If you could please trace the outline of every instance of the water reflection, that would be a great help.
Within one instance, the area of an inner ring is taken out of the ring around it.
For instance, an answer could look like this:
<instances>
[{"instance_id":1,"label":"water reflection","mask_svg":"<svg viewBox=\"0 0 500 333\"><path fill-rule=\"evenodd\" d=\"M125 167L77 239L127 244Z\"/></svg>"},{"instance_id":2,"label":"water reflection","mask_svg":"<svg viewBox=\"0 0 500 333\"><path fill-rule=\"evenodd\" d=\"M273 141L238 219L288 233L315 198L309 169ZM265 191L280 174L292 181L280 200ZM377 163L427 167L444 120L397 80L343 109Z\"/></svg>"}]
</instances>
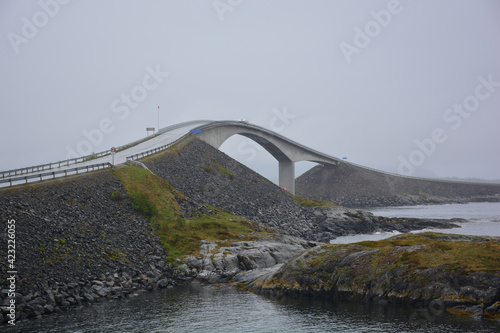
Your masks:
<instances>
[{"instance_id":1,"label":"water reflection","mask_svg":"<svg viewBox=\"0 0 500 333\"><path fill-rule=\"evenodd\" d=\"M75 332L79 333L102 332L283 332L289 333L298 332L398 332L499 332L500 324L485 322L478 322L441 313L403 308L394 306L381 306L336 302L313 298L277 298L264 297L230 287L217 287L194 284L156 292L142 294L135 298L123 301L101 303L90 307L70 311L36 321L21 322L13 328L6 329L7 332Z\"/></svg>"}]
</instances>

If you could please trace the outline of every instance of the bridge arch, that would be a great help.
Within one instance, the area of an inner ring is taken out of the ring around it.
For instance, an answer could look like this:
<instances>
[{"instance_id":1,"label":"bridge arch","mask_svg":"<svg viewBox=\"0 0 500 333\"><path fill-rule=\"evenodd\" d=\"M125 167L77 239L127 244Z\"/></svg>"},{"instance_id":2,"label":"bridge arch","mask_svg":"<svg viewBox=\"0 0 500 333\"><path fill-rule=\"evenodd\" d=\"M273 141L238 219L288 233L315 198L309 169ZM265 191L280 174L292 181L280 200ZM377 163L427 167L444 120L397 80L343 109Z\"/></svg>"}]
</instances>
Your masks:
<instances>
[{"instance_id":1,"label":"bridge arch","mask_svg":"<svg viewBox=\"0 0 500 333\"><path fill-rule=\"evenodd\" d=\"M290 193L295 194L295 162L302 161L307 161L338 165L340 160L306 147L265 128L244 122L228 121L222 122L214 122L200 126L193 130L192 133L205 142L218 149L230 137L237 134L247 137L259 144L271 154L279 163L279 186L287 189Z\"/></svg>"}]
</instances>

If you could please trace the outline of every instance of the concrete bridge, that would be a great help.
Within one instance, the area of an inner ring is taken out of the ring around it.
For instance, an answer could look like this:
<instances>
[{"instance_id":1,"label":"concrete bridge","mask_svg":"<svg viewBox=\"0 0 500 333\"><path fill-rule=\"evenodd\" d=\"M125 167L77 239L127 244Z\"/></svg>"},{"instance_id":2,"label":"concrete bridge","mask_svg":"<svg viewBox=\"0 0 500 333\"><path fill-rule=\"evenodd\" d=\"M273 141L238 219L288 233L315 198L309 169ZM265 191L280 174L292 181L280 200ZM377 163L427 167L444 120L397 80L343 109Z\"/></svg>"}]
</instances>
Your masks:
<instances>
[{"instance_id":1,"label":"concrete bridge","mask_svg":"<svg viewBox=\"0 0 500 333\"><path fill-rule=\"evenodd\" d=\"M189 135L194 135L218 149L229 137L237 134L245 136L255 141L279 161L279 185L293 194L295 193L295 162L302 161L310 161L318 163L338 165L341 160L306 147L268 129L242 121L220 121L196 120L173 125L161 129L155 134L120 147L116 148L116 154L111 154L109 150L86 156L34 166L0 172L0 187L25 184L32 182L86 172L105 167L122 164L132 159L138 159L163 149Z\"/></svg>"},{"instance_id":2,"label":"concrete bridge","mask_svg":"<svg viewBox=\"0 0 500 333\"><path fill-rule=\"evenodd\" d=\"M88 172L110 167L155 154L169 147L187 136L194 135L218 149L229 137L237 134L250 138L259 144L279 161L279 185L294 194L295 190L295 162L302 161L310 161L323 164L339 165L341 162L381 174L408 179L445 182L450 183L465 183L461 181L455 181L404 176L373 169L347 162L304 146L268 129L242 121L222 121L196 120L181 123L162 128L157 133L116 148L116 153L112 153L108 150L99 153L16 169L0 171L0 187L15 186ZM474 183L476 184L489 185L488 183Z\"/></svg>"},{"instance_id":3,"label":"concrete bridge","mask_svg":"<svg viewBox=\"0 0 500 333\"><path fill-rule=\"evenodd\" d=\"M230 137L237 134L247 137L259 144L278 160L279 164L279 186L287 189L290 193L295 194L295 162L304 161L310 161L318 163L327 164L338 165L342 160L306 147L283 136L277 133L256 125L250 124L244 121L214 121L194 128L191 132L199 138L217 149Z\"/></svg>"}]
</instances>

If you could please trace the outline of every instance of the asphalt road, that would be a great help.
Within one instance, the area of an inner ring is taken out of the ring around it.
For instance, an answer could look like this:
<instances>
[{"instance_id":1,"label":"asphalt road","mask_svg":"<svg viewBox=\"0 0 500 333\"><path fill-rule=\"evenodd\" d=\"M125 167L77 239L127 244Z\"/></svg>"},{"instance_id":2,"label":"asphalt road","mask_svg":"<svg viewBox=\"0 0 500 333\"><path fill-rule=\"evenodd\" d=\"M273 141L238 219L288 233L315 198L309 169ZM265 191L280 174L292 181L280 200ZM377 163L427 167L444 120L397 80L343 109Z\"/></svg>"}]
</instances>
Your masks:
<instances>
[{"instance_id":1,"label":"asphalt road","mask_svg":"<svg viewBox=\"0 0 500 333\"><path fill-rule=\"evenodd\" d=\"M190 130L200 125L200 123L186 123L185 125L181 124L170 129L167 128L164 132L145 141L133 146L115 153L114 156L114 165L124 164L127 157L136 154L160 147L174 142L186 134L190 132ZM18 176L21 177L28 176L42 173L62 171L77 168L104 163L113 163L113 158L111 154L108 155L66 166L56 167L42 171L37 171L23 174ZM12 185L26 184L26 180L12 181ZM29 178L28 183L39 181L39 177L36 178L30 179ZM43 180L55 178L51 175L43 177ZM0 183L0 187L4 187L9 186L9 183ZM64 175L64 172L55 176L58 178ZM72 174L76 174L76 172L68 172L68 175Z\"/></svg>"}]
</instances>

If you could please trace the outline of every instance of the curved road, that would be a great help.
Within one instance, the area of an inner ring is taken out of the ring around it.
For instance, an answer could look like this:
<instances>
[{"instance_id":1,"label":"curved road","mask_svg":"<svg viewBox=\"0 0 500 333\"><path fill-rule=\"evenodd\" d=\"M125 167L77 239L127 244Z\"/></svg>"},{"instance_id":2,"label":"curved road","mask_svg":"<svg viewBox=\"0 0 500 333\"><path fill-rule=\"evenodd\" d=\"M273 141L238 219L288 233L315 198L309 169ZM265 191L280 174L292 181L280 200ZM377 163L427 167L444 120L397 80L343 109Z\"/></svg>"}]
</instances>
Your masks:
<instances>
[{"instance_id":1,"label":"curved road","mask_svg":"<svg viewBox=\"0 0 500 333\"><path fill-rule=\"evenodd\" d=\"M223 121L195 120L173 125L160 129L158 133L121 147L120 151L114 154L114 165L124 164L130 156L164 146L173 143L194 130L201 133L197 135L203 138L204 134L215 130L220 126L222 133L225 128L235 127L253 131L253 136L265 138L271 136L275 143L280 142L285 143L289 150L298 149L301 151L298 158L294 158L291 162L301 160L310 160L319 163L327 163L334 164L345 163L350 164L380 173L411 179L416 179L436 181L443 181L455 183L461 181L453 181L403 176L396 174L373 169L345 161L304 146L268 129L242 121ZM0 172L0 187L10 186L9 179L30 176L29 182L35 182L40 180L39 175L43 173L62 171L99 164L106 164L112 162L112 156L110 154L74 164L74 160L70 160L71 165L66 166L54 167L67 161L51 163L50 167L46 165L47 169L39 169L36 171L31 171L31 167L8 171ZM220 135L223 141L215 140L215 143L210 143L217 147L225 140L224 135ZM244 130L241 134L237 130L236 132L226 133L226 137L235 134L247 135ZM12 181L12 185L26 184L26 180ZM53 177L52 175L44 176L44 180ZM270 147L263 146L269 151ZM68 175L76 173L68 172ZM13 171L17 171L16 175ZM57 175L54 177L61 177Z\"/></svg>"},{"instance_id":2,"label":"curved road","mask_svg":"<svg viewBox=\"0 0 500 333\"><path fill-rule=\"evenodd\" d=\"M130 144L131 146L115 153L114 160L114 165L124 164L129 156L156 148L173 143L174 142L190 132L194 128L203 124L209 123L212 121L204 120L194 121L186 122L161 129L158 134L153 135L148 138L142 139ZM0 184L0 187L9 186L8 179L29 176L37 175L42 173L62 171L104 163L112 163L112 158L111 154L110 154L74 164L66 165L59 167L52 167L48 169L37 171L24 170L22 173L0 179L7 181ZM25 184L27 180L18 180L12 182L12 185L18 185ZM41 180L38 178L34 178L33 180L29 180L29 184ZM52 176L48 176L43 179L53 178Z\"/></svg>"}]
</instances>

